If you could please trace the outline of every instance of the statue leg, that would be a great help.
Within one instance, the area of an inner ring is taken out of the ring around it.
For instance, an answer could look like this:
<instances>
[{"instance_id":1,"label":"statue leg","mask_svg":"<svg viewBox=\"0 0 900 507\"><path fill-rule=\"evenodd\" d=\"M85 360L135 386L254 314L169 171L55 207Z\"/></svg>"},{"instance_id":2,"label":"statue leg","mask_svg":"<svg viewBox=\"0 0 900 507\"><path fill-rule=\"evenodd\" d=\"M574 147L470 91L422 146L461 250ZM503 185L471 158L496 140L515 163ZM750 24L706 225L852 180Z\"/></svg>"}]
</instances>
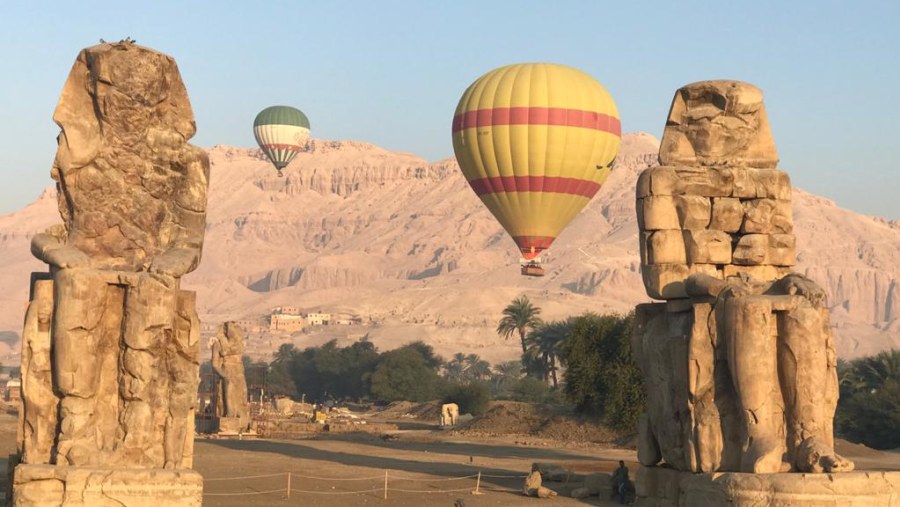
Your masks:
<instances>
[{"instance_id":1,"label":"statue leg","mask_svg":"<svg viewBox=\"0 0 900 507\"><path fill-rule=\"evenodd\" d=\"M116 389L108 382L107 362L117 360L118 327L121 323L121 307L116 304L117 288L109 285L104 274L93 270L64 269L54 275L55 310L52 328L53 340L54 380L60 395L60 428L56 460L57 464L90 465L99 462L101 450L107 450L105 436L115 432Z\"/></svg>"},{"instance_id":2,"label":"statue leg","mask_svg":"<svg viewBox=\"0 0 900 507\"><path fill-rule=\"evenodd\" d=\"M772 303L764 296L744 296L727 299L725 303L726 324L725 325L729 366L742 415L744 430L744 441L741 471L756 473L773 473L782 471L782 460L784 453L784 439L781 433L783 408L779 391L776 358L776 346L773 325Z\"/></svg>"},{"instance_id":3,"label":"statue leg","mask_svg":"<svg viewBox=\"0 0 900 507\"><path fill-rule=\"evenodd\" d=\"M836 363L830 327L828 323L827 310L815 308L803 299L800 304L788 311L779 313L778 326L780 339L778 348L780 376L786 411L788 449L794 467L800 472L836 472L853 470L853 463L837 455L833 448L833 419L838 390L836 372Z\"/></svg>"},{"instance_id":4,"label":"statue leg","mask_svg":"<svg viewBox=\"0 0 900 507\"><path fill-rule=\"evenodd\" d=\"M176 292L150 276L142 275L130 277L125 305L127 315L124 326L124 344L122 358L121 384L121 395L124 402L124 410L119 421L123 438L121 444L121 459L133 463L157 467L164 467L165 455L162 435L165 426L167 398L164 393L168 390L168 376L166 371L160 371L166 352L166 344L172 340L174 331Z\"/></svg>"},{"instance_id":5,"label":"statue leg","mask_svg":"<svg viewBox=\"0 0 900 507\"><path fill-rule=\"evenodd\" d=\"M19 420L18 439L21 462L33 464L50 464L56 437L58 399L53 390L51 359L51 328L53 313L53 280L44 278L35 280L33 276L32 297L26 312L21 345L22 408Z\"/></svg>"},{"instance_id":6,"label":"statue leg","mask_svg":"<svg viewBox=\"0 0 900 507\"><path fill-rule=\"evenodd\" d=\"M174 339L167 344L167 366L171 382L168 403L168 412L165 424L165 468L190 468L192 459L194 414L196 406L196 397L199 381L199 319L196 313L194 292L178 291L177 298L177 315Z\"/></svg>"}]
</instances>

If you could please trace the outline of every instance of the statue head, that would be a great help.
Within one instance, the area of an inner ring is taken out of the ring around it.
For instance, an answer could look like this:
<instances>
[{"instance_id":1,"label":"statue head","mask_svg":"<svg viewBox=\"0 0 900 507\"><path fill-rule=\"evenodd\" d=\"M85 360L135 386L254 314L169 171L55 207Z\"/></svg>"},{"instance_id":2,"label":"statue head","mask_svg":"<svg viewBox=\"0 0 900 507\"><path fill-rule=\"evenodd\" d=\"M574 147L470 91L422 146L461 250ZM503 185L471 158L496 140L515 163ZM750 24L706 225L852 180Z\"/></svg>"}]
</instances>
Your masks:
<instances>
[{"instance_id":1,"label":"statue head","mask_svg":"<svg viewBox=\"0 0 900 507\"><path fill-rule=\"evenodd\" d=\"M177 135L183 144L194 135L196 128L186 89L181 79L174 59L164 54L127 42L112 44L102 44L82 50L76 59L61 93L53 118L60 128L53 178L59 180L59 173L85 166L94 160L111 140L127 147L147 141L150 145L159 131Z\"/></svg>"},{"instance_id":2,"label":"statue head","mask_svg":"<svg viewBox=\"0 0 900 507\"><path fill-rule=\"evenodd\" d=\"M767 168L775 168L778 160L765 109L762 91L749 83L725 80L714 80L688 84L675 92L660 147L660 165L712 166L737 166Z\"/></svg>"}]
</instances>

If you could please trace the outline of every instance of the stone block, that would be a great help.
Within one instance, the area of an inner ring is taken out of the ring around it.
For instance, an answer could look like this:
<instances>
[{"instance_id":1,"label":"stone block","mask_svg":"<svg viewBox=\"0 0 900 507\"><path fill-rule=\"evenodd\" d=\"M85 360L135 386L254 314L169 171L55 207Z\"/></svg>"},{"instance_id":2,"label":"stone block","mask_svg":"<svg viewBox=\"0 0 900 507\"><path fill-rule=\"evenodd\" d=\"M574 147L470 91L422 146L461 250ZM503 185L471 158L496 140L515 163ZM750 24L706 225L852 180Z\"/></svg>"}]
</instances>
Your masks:
<instances>
[{"instance_id":1,"label":"stone block","mask_svg":"<svg viewBox=\"0 0 900 507\"><path fill-rule=\"evenodd\" d=\"M20 465L15 468L13 479L13 495L11 504L17 507L55 505L69 507L199 507L202 502L203 480L198 472L186 469L138 469L104 468L45 465Z\"/></svg>"},{"instance_id":2,"label":"stone block","mask_svg":"<svg viewBox=\"0 0 900 507\"><path fill-rule=\"evenodd\" d=\"M651 195L651 171L655 168L649 168L644 170L639 174L636 185L636 198L641 199L650 195Z\"/></svg>"},{"instance_id":3,"label":"stone block","mask_svg":"<svg viewBox=\"0 0 900 507\"><path fill-rule=\"evenodd\" d=\"M743 207L739 199L735 198L713 198L709 228L726 232L735 232L739 231L743 222L744 214Z\"/></svg>"},{"instance_id":4,"label":"stone block","mask_svg":"<svg viewBox=\"0 0 900 507\"><path fill-rule=\"evenodd\" d=\"M684 280L693 273L705 273L721 279L722 275L713 264L695 264L690 266L682 264L657 264L642 267L642 277L648 294L651 298L664 300L686 298L687 294L684 285Z\"/></svg>"},{"instance_id":5,"label":"stone block","mask_svg":"<svg viewBox=\"0 0 900 507\"><path fill-rule=\"evenodd\" d=\"M677 211L675 205L673 196L650 196L643 199L639 200L643 213L638 217L643 220L639 225L641 230L649 231L653 230L680 229Z\"/></svg>"},{"instance_id":6,"label":"stone block","mask_svg":"<svg viewBox=\"0 0 900 507\"><path fill-rule=\"evenodd\" d=\"M704 229L708 227L710 222L711 208L710 199L702 196L686 195L680 195L675 197L675 205L680 225L682 229Z\"/></svg>"},{"instance_id":7,"label":"stone block","mask_svg":"<svg viewBox=\"0 0 900 507\"><path fill-rule=\"evenodd\" d=\"M678 175L672 167L658 166L651 169L650 175L651 195L676 195L680 193L680 181Z\"/></svg>"},{"instance_id":8,"label":"stone block","mask_svg":"<svg viewBox=\"0 0 900 507\"><path fill-rule=\"evenodd\" d=\"M818 507L826 505L854 507L874 506L885 507L900 507L900 472L866 471L832 474L810 474L788 473L757 474L741 473L693 473L658 467L640 467L636 475L636 500L634 505L640 507L656 506L686 507L700 506L709 507L754 507L764 505L768 507Z\"/></svg>"},{"instance_id":9,"label":"stone block","mask_svg":"<svg viewBox=\"0 0 900 507\"><path fill-rule=\"evenodd\" d=\"M741 233L782 234L790 234L793 229L791 201L768 199L751 199L742 202L744 210L744 219L741 229Z\"/></svg>"},{"instance_id":10,"label":"stone block","mask_svg":"<svg viewBox=\"0 0 900 507\"><path fill-rule=\"evenodd\" d=\"M725 278L736 276L742 273L758 281L770 281L779 279L788 274L791 269L769 265L758 265L754 266L744 265L726 265L723 269L723 274Z\"/></svg>"},{"instance_id":11,"label":"stone block","mask_svg":"<svg viewBox=\"0 0 900 507\"><path fill-rule=\"evenodd\" d=\"M770 264L778 266L794 266L796 263L796 237L792 234L771 234L769 239L767 259Z\"/></svg>"},{"instance_id":12,"label":"stone block","mask_svg":"<svg viewBox=\"0 0 900 507\"><path fill-rule=\"evenodd\" d=\"M571 491L570 496L571 498L582 499L587 497L592 496L589 490L584 487L579 487L581 488L576 488Z\"/></svg>"},{"instance_id":13,"label":"stone block","mask_svg":"<svg viewBox=\"0 0 900 507\"><path fill-rule=\"evenodd\" d=\"M611 492L611 476L604 473L594 473L586 475L584 483L584 488L587 489L590 495L597 495L606 492Z\"/></svg>"},{"instance_id":14,"label":"stone block","mask_svg":"<svg viewBox=\"0 0 900 507\"><path fill-rule=\"evenodd\" d=\"M645 249L647 254L641 259L647 264L687 264L685 246L681 230L658 230L651 233L643 233L648 235L647 243Z\"/></svg>"},{"instance_id":15,"label":"stone block","mask_svg":"<svg viewBox=\"0 0 900 507\"><path fill-rule=\"evenodd\" d=\"M768 264L769 235L765 234L745 234L739 238L734 250L733 258L735 264L744 265L763 265Z\"/></svg>"},{"instance_id":16,"label":"stone block","mask_svg":"<svg viewBox=\"0 0 900 507\"><path fill-rule=\"evenodd\" d=\"M790 179L786 172L774 169L744 168L733 168L734 184L733 196L741 198L761 198L783 200L790 200L792 191Z\"/></svg>"},{"instance_id":17,"label":"stone block","mask_svg":"<svg viewBox=\"0 0 900 507\"><path fill-rule=\"evenodd\" d=\"M677 193L682 194L709 197L724 197L731 196L733 189L733 176L730 168L675 166L674 171L677 176Z\"/></svg>"},{"instance_id":18,"label":"stone block","mask_svg":"<svg viewBox=\"0 0 900 507\"><path fill-rule=\"evenodd\" d=\"M690 264L729 264L732 259L732 240L731 235L723 231L711 230L684 230L683 235L684 247L687 253L687 262Z\"/></svg>"}]
</instances>

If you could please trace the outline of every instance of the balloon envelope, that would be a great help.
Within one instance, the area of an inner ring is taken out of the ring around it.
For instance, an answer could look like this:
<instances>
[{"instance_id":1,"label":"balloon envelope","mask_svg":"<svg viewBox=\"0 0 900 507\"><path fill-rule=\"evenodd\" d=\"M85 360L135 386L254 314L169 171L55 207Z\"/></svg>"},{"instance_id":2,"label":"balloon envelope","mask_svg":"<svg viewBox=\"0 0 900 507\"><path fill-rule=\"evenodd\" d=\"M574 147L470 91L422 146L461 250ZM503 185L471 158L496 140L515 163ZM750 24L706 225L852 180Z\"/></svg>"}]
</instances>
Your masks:
<instances>
[{"instance_id":1,"label":"balloon envelope","mask_svg":"<svg viewBox=\"0 0 900 507\"><path fill-rule=\"evenodd\" d=\"M272 106L261 111L254 120L254 134L258 144L275 167L280 171L284 168L305 145L309 137L310 125L306 115L299 110L289 106Z\"/></svg>"},{"instance_id":2,"label":"balloon envelope","mask_svg":"<svg viewBox=\"0 0 900 507\"><path fill-rule=\"evenodd\" d=\"M462 171L473 190L515 241L526 259L533 259L545 250L596 193L609 175L620 143L621 133L619 115L613 99L602 85L586 73L570 67L545 63L526 63L498 68L479 78L465 91L457 107L452 126L454 152Z\"/></svg>"}]
</instances>

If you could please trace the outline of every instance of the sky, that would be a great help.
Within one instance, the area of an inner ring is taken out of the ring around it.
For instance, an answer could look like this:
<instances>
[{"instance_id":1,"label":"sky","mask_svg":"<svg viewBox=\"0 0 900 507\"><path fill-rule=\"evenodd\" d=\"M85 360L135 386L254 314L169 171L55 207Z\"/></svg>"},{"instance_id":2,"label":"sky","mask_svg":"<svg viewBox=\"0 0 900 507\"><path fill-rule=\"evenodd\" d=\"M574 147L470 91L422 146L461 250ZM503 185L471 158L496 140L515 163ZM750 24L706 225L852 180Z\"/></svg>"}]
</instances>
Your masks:
<instances>
[{"instance_id":1,"label":"sky","mask_svg":"<svg viewBox=\"0 0 900 507\"><path fill-rule=\"evenodd\" d=\"M175 57L190 95L199 131L191 142L207 148L216 145L255 146L251 124L258 110L273 104L289 104L303 110L310 119L313 138L361 140L435 160L452 156L450 124L457 101L470 83L492 68L512 63L539 61L570 65L587 72L604 84L618 104L624 132L646 131L660 138L674 90L685 84L706 79L739 79L762 87L783 171L789 172L795 185L860 213L900 219L900 169L900 28L900 1L690 1L668 2L424 0L390 1L174 1L132 2L3 0L0 13L0 215L21 208L52 184L49 175L59 128L50 119L67 75L81 47L129 38Z\"/></svg>"}]
</instances>

